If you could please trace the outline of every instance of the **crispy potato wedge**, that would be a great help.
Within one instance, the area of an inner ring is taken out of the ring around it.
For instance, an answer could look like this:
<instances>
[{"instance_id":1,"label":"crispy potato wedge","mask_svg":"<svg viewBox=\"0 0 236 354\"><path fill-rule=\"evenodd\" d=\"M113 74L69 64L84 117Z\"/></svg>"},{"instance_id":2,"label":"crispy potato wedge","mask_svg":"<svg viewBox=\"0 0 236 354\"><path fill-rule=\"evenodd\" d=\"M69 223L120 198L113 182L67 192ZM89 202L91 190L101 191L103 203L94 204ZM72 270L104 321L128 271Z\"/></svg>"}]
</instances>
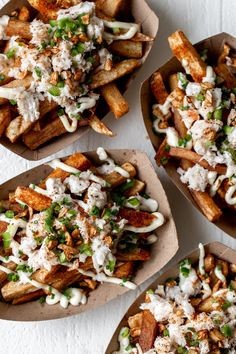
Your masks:
<instances>
[{"instance_id":1,"label":"crispy potato wedge","mask_svg":"<svg viewBox=\"0 0 236 354\"><path fill-rule=\"evenodd\" d=\"M126 4L125 0L96 0L95 3L96 3L96 7L101 10L105 14L113 18L117 17L118 14L124 9Z\"/></svg>"},{"instance_id":2,"label":"crispy potato wedge","mask_svg":"<svg viewBox=\"0 0 236 354\"><path fill-rule=\"evenodd\" d=\"M112 131L95 115L93 115L89 118L88 123L88 125L96 132L100 134L107 135L105 136L113 137L114 135Z\"/></svg>"},{"instance_id":3,"label":"crispy potato wedge","mask_svg":"<svg viewBox=\"0 0 236 354\"><path fill-rule=\"evenodd\" d=\"M142 324L140 336L138 341L140 346L144 353L145 352L146 352L153 348L154 342L156 338L157 333L158 325L154 317L151 313L150 311L146 310L143 311L142 320Z\"/></svg>"},{"instance_id":4,"label":"crispy potato wedge","mask_svg":"<svg viewBox=\"0 0 236 354\"><path fill-rule=\"evenodd\" d=\"M168 39L170 47L173 53L176 57L187 70L192 77L194 81L198 82L202 82L203 77L205 77L206 73L206 63L202 60L200 56L196 50L182 31L178 30L169 37Z\"/></svg>"},{"instance_id":5,"label":"crispy potato wedge","mask_svg":"<svg viewBox=\"0 0 236 354\"><path fill-rule=\"evenodd\" d=\"M127 101L123 96L115 83L110 83L100 88L101 89L101 93L108 105L110 109L114 114L117 119L118 119L125 115L129 110L129 106Z\"/></svg>"},{"instance_id":6,"label":"crispy potato wedge","mask_svg":"<svg viewBox=\"0 0 236 354\"><path fill-rule=\"evenodd\" d=\"M95 89L105 85L113 81L118 79L123 76L129 74L139 67L142 64L136 59L127 59L113 66L113 68L109 71L104 70L98 71L99 72L93 74L91 78L92 79L92 83L90 85L90 89Z\"/></svg>"},{"instance_id":7,"label":"crispy potato wedge","mask_svg":"<svg viewBox=\"0 0 236 354\"><path fill-rule=\"evenodd\" d=\"M45 295L45 291L40 289L33 292L28 293L21 296L16 299L15 298L12 302L13 305L17 305L30 302L31 301L36 300L41 297Z\"/></svg>"},{"instance_id":8,"label":"crispy potato wedge","mask_svg":"<svg viewBox=\"0 0 236 354\"><path fill-rule=\"evenodd\" d=\"M116 255L117 260L125 262L136 261L146 261L150 259L150 252L146 250L142 249L139 249L132 252L126 253L118 252Z\"/></svg>"},{"instance_id":9,"label":"crispy potato wedge","mask_svg":"<svg viewBox=\"0 0 236 354\"><path fill-rule=\"evenodd\" d=\"M127 179L123 176L121 175L117 172L113 172L111 173L102 177L111 185L111 188L115 188L122 184L126 182ZM135 168L132 164L127 162L128 163L124 163L121 167L130 174L130 178L136 177L134 176L138 173L137 172Z\"/></svg>"},{"instance_id":10,"label":"crispy potato wedge","mask_svg":"<svg viewBox=\"0 0 236 354\"><path fill-rule=\"evenodd\" d=\"M30 29L30 23L28 22L15 19L10 19L7 26L5 30L5 32L8 37L17 36L18 36L24 39L31 40L32 36Z\"/></svg>"},{"instance_id":11,"label":"crispy potato wedge","mask_svg":"<svg viewBox=\"0 0 236 354\"><path fill-rule=\"evenodd\" d=\"M157 71L152 76L151 81L150 83L152 92L155 97L155 98L159 104L164 104L168 96L168 93L164 84L161 73Z\"/></svg>"},{"instance_id":12,"label":"crispy potato wedge","mask_svg":"<svg viewBox=\"0 0 236 354\"><path fill-rule=\"evenodd\" d=\"M134 263L130 261L126 261L128 262L123 263L116 268L114 274L115 277L122 278L128 278L128 276L132 274L134 269Z\"/></svg>"},{"instance_id":13,"label":"crispy potato wedge","mask_svg":"<svg viewBox=\"0 0 236 354\"><path fill-rule=\"evenodd\" d=\"M17 188L15 192L15 198L21 201L31 207L35 210L37 211L41 211L46 209L50 207L51 203L51 199L48 197L37 192L30 188L26 187L17 187Z\"/></svg>"},{"instance_id":14,"label":"crispy potato wedge","mask_svg":"<svg viewBox=\"0 0 236 354\"><path fill-rule=\"evenodd\" d=\"M109 47L109 50L114 54L122 57L139 59L142 58L143 54L143 46L142 42L135 42L131 40L116 40L118 41L114 41Z\"/></svg>"},{"instance_id":15,"label":"crispy potato wedge","mask_svg":"<svg viewBox=\"0 0 236 354\"><path fill-rule=\"evenodd\" d=\"M134 186L129 189L123 193L127 197L134 196L139 193L142 193L143 189L144 191L145 186L146 186L144 182L135 179L134 182Z\"/></svg>"}]
</instances>

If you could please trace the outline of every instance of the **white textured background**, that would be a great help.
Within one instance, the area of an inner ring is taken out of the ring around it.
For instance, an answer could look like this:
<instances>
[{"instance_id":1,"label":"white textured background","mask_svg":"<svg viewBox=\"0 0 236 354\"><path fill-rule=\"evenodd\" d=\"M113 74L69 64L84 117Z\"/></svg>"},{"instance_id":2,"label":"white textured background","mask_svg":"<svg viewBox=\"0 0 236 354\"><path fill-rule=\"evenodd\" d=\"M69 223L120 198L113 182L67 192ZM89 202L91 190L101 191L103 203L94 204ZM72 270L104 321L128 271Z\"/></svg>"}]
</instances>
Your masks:
<instances>
[{"instance_id":1,"label":"white textured background","mask_svg":"<svg viewBox=\"0 0 236 354\"><path fill-rule=\"evenodd\" d=\"M236 10L236 0L147 0L159 16L160 20L160 30L152 53L133 84L130 91L127 95L130 103L130 113L119 122L109 116L106 120L108 124L117 134L115 138L107 139L92 132L77 143L61 152L58 156L68 154L76 150L86 151L94 149L102 144L105 148L135 148L146 151L151 159L154 153L147 136L142 120L138 102L139 86L142 80L148 76L171 55L167 43L167 36L180 27L190 38L194 42L223 31L227 32L236 36L235 18ZM103 307L86 314L62 320L34 323L20 323L0 321L0 353L9 354L44 354L48 353L53 354L103 354L106 347L118 323L126 310L142 289L152 281L148 280L141 289L127 294L120 299L112 302ZM236 241L231 238L206 221L182 196L163 173L159 173L167 192L176 222L180 240L180 250L176 258L179 258L196 246L200 240L204 242L215 240L221 241L236 249ZM21 159L0 146L0 183L36 165ZM0 0L0 4L5 4L7 0Z\"/></svg>"}]
</instances>

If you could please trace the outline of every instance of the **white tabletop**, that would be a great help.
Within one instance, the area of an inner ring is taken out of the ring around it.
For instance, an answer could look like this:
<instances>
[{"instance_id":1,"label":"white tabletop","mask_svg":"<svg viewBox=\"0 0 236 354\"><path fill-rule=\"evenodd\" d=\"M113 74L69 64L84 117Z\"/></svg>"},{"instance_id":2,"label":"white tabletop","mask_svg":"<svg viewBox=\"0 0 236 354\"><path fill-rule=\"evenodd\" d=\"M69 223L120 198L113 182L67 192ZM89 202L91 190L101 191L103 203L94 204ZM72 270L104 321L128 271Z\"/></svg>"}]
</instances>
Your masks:
<instances>
[{"instance_id":1,"label":"white tabletop","mask_svg":"<svg viewBox=\"0 0 236 354\"><path fill-rule=\"evenodd\" d=\"M139 104L139 89L140 83L165 61L170 55L167 40L168 35L180 27L194 43L200 40L223 31L236 36L235 18L236 8L236 0L147 0L160 17L160 30L152 53L133 84L127 96L130 103L130 113L120 121L116 121L110 114L105 121L117 134L115 138L109 139L91 132L77 143L61 152L58 156L69 154L76 150L85 151L94 149L101 145L107 148L135 148L145 151L149 157L153 158L154 153L142 121ZM82 315L60 320L35 323L21 323L1 321L0 326L1 339L0 352L7 354L46 354L50 353L65 354L103 354L106 347L118 323L126 310L144 287L152 281L148 280L141 288L134 292L130 292L124 296L98 309ZM158 172L166 189L175 219L180 241L180 250L174 259L178 259L195 247L200 241L205 242L216 240L220 241L236 249L236 241L228 236L204 219L183 197L160 169ZM0 146L0 183L36 165L20 158ZM0 0L0 4L8 2L6 0Z\"/></svg>"}]
</instances>

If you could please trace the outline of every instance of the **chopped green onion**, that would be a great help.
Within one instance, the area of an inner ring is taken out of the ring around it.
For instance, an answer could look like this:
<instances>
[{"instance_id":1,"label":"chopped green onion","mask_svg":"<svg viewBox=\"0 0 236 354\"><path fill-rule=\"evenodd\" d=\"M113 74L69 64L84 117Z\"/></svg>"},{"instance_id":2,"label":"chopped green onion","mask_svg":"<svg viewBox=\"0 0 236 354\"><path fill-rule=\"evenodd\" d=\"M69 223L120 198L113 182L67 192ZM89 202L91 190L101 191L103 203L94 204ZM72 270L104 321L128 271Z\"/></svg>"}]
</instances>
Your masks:
<instances>
[{"instance_id":1,"label":"chopped green onion","mask_svg":"<svg viewBox=\"0 0 236 354\"><path fill-rule=\"evenodd\" d=\"M58 110L57 113L60 118L62 116L65 115L65 113L64 108L63 110L62 108Z\"/></svg>"},{"instance_id":2,"label":"chopped green onion","mask_svg":"<svg viewBox=\"0 0 236 354\"><path fill-rule=\"evenodd\" d=\"M120 187L120 192L122 193L130 189L134 186L135 182L135 180L129 180L131 181L127 182Z\"/></svg>"},{"instance_id":3,"label":"chopped green onion","mask_svg":"<svg viewBox=\"0 0 236 354\"><path fill-rule=\"evenodd\" d=\"M166 336L164 337L169 336L169 332L168 329L165 329L163 332L163 335Z\"/></svg>"},{"instance_id":4,"label":"chopped green onion","mask_svg":"<svg viewBox=\"0 0 236 354\"><path fill-rule=\"evenodd\" d=\"M205 100L205 96L201 93L197 95L196 98L198 101L203 102Z\"/></svg>"},{"instance_id":5,"label":"chopped green onion","mask_svg":"<svg viewBox=\"0 0 236 354\"><path fill-rule=\"evenodd\" d=\"M160 161L161 163L161 165L166 165L168 163L169 159L167 157L163 156Z\"/></svg>"},{"instance_id":6,"label":"chopped green onion","mask_svg":"<svg viewBox=\"0 0 236 354\"><path fill-rule=\"evenodd\" d=\"M222 120L223 112L224 111L220 108L216 110L215 109L213 116L214 114L214 119L217 120Z\"/></svg>"},{"instance_id":7,"label":"chopped green onion","mask_svg":"<svg viewBox=\"0 0 236 354\"><path fill-rule=\"evenodd\" d=\"M59 81L56 86L56 87L60 88L64 88L65 86L65 85L64 81Z\"/></svg>"},{"instance_id":8,"label":"chopped green onion","mask_svg":"<svg viewBox=\"0 0 236 354\"><path fill-rule=\"evenodd\" d=\"M154 294L154 290L153 289L149 289L147 292L147 294L152 295Z\"/></svg>"},{"instance_id":9,"label":"chopped green onion","mask_svg":"<svg viewBox=\"0 0 236 354\"><path fill-rule=\"evenodd\" d=\"M11 105L15 106L17 103L17 101L12 99L10 100L9 100Z\"/></svg>"},{"instance_id":10,"label":"chopped green onion","mask_svg":"<svg viewBox=\"0 0 236 354\"><path fill-rule=\"evenodd\" d=\"M225 311L226 310L230 307L232 306L232 302L228 301L225 301L222 305L222 309Z\"/></svg>"},{"instance_id":11,"label":"chopped green onion","mask_svg":"<svg viewBox=\"0 0 236 354\"><path fill-rule=\"evenodd\" d=\"M53 86L47 91L53 96L60 96L61 93L59 88L57 86Z\"/></svg>"},{"instance_id":12,"label":"chopped green onion","mask_svg":"<svg viewBox=\"0 0 236 354\"><path fill-rule=\"evenodd\" d=\"M110 260L106 266L106 270L107 269L111 272L113 272L116 264L116 260L114 259L115 260Z\"/></svg>"},{"instance_id":13,"label":"chopped green onion","mask_svg":"<svg viewBox=\"0 0 236 354\"><path fill-rule=\"evenodd\" d=\"M58 21L54 20L50 20L49 23L51 27L54 27L58 25Z\"/></svg>"},{"instance_id":14,"label":"chopped green onion","mask_svg":"<svg viewBox=\"0 0 236 354\"><path fill-rule=\"evenodd\" d=\"M43 296L39 298L39 303L42 304L46 302L46 296Z\"/></svg>"},{"instance_id":15,"label":"chopped green onion","mask_svg":"<svg viewBox=\"0 0 236 354\"><path fill-rule=\"evenodd\" d=\"M123 338L124 338L128 337L130 332L128 327L125 327L122 332L121 335Z\"/></svg>"},{"instance_id":16,"label":"chopped green onion","mask_svg":"<svg viewBox=\"0 0 236 354\"><path fill-rule=\"evenodd\" d=\"M6 53L7 58L10 59L15 57L15 55L16 49L14 48L10 48L12 49L9 49Z\"/></svg>"},{"instance_id":17,"label":"chopped green onion","mask_svg":"<svg viewBox=\"0 0 236 354\"><path fill-rule=\"evenodd\" d=\"M14 218L14 214L15 215L13 211L9 210L5 212L5 216L8 218L12 218L10 219Z\"/></svg>"},{"instance_id":18,"label":"chopped green onion","mask_svg":"<svg viewBox=\"0 0 236 354\"><path fill-rule=\"evenodd\" d=\"M39 67L35 67L35 70L34 68L36 75L39 76L37 77L41 79L42 77L42 72L40 68Z\"/></svg>"},{"instance_id":19,"label":"chopped green onion","mask_svg":"<svg viewBox=\"0 0 236 354\"><path fill-rule=\"evenodd\" d=\"M232 328L230 326L226 325L225 325L221 327L220 330L222 334L226 337L232 337L233 331L232 333Z\"/></svg>"},{"instance_id":20,"label":"chopped green onion","mask_svg":"<svg viewBox=\"0 0 236 354\"><path fill-rule=\"evenodd\" d=\"M0 81L1 81L5 80L5 76L4 75L0 75Z\"/></svg>"},{"instance_id":21,"label":"chopped green onion","mask_svg":"<svg viewBox=\"0 0 236 354\"><path fill-rule=\"evenodd\" d=\"M95 205L92 209L92 210L89 215L92 216L94 216L99 217L100 215L100 209L96 206Z\"/></svg>"},{"instance_id":22,"label":"chopped green onion","mask_svg":"<svg viewBox=\"0 0 236 354\"><path fill-rule=\"evenodd\" d=\"M141 204L139 200L140 199L134 198L132 198L128 200L128 204L132 205L133 206L139 206Z\"/></svg>"},{"instance_id":23,"label":"chopped green onion","mask_svg":"<svg viewBox=\"0 0 236 354\"><path fill-rule=\"evenodd\" d=\"M80 245L80 253L84 254L82 253L84 253L88 256L92 256L93 253L91 247L87 244L84 243L81 247Z\"/></svg>"},{"instance_id":24,"label":"chopped green onion","mask_svg":"<svg viewBox=\"0 0 236 354\"><path fill-rule=\"evenodd\" d=\"M31 273L33 272L33 268L25 264L21 265L17 265L16 270L19 271L25 272L27 273Z\"/></svg>"},{"instance_id":25,"label":"chopped green onion","mask_svg":"<svg viewBox=\"0 0 236 354\"><path fill-rule=\"evenodd\" d=\"M14 273L10 273L7 275L7 279L10 281L17 282L20 278L18 274Z\"/></svg>"},{"instance_id":26,"label":"chopped green onion","mask_svg":"<svg viewBox=\"0 0 236 354\"><path fill-rule=\"evenodd\" d=\"M59 259L60 263L62 263L62 264L66 262L67 262L67 260L66 256L64 252L62 252L61 254L60 252Z\"/></svg>"},{"instance_id":27,"label":"chopped green onion","mask_svg":"<svg viewBox=\"0 0 236 354\"><path fill-rule=\"evenodd\" d=\"M1 237L2 237L3 243L4 248L9 248L10 246L11 240L12 238L10 233L8 232L4 232Z\"/></svg>"},{"instance_id":28,"label":"chopped green onion","mask_svg":"<svg viewBox=\"0 0 236 354\"><path fill-rule=\"evenodd\" d=\"M223 127L223 130L224 134L228 135L231 134L234 128L226 125Z\"/></svg>"},{"instance_id":29,"label":"chopped green onion","mask_svg":"<svg viewBox=\"0 0 236 354\"><path fill-rule=\"evenodd\" d=\"M181 83L182 88L183 88L185 91L189 82L186 77L186 75L181 72L180 71L177 75L178 79Z\"/></svg>"}]
</instances>

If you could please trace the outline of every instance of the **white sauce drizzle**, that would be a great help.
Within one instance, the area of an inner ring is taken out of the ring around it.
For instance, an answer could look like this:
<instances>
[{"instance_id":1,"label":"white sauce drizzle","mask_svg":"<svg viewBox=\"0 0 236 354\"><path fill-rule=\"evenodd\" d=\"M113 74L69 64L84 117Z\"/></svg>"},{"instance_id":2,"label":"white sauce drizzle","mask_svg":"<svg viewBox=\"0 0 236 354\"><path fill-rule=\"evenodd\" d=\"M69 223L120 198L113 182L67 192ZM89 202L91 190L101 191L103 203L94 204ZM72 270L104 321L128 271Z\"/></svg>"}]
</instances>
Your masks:
<instances>
[{"instance_id":1,"label":"white sauce drizzle","mask_svg":"<svg viewBox=\"0 0 236 354\"><path fill-rule=\"evenodd\" d=\"M103 174L109 174L115 171L116 172L123 176L125 178L130 178L130 174L120 166L116 166L114 160L107 155L106 151L102 147L98 147L97 150L97 154L99 158L102 161L104 161L108 164L101 165L103 166L98 167L98 171Z\"/></svg>"},{"instance_id":2,"label":"white sauce drizzle","mask_svg":"<svg viewBox=\"0 0 236 354\"><path fill-rule=\"evenodd\" d=\"M125 230L138 233L146 233L151 232L155 230L164 224L165 220L163 214L162 214L159 212L155 212L151 214L156 217L155 218L149 226L141 227L136 227L129 225L125 225L124 228Z\"/></svg>"},{"instance_id":3,"label":"white sauce drizzle","mask_svg":"<svg viewBox=\"0 0 236 354\"><path fill-rule=\"evenodd\" d=\"M236 190L236 183L228 188L227 193L226 191L225 198L226 202L230 205L232 205L236 204L236 197L233 197L234 194ZM235 178L234 180L233 178L234 182L234 183L236 182Z\"/></svg>"},{"instance_id":4,"label":"white sauce drizzle","mask_svg":"<svg viewBox=\"0 0 236 354\"><path fill-rule=\"evenodd\" d=\"M210 287L209 284L204 281L202 281L203 291L204 289L204 294L202 298L205 299L209 297L209 295L210 297L212 292Z\"/></svg>"},{"instance_id":5,"label":"white sauce drizzle","mask_svg":"<svg viewBox=\"0 0 236 354\"><path fill-rule=\"evenodd\" d=\"M5 40L10 39L6 36L5 31L5 30L8 25L8 24L10 17L6 15L2 15L4 16L0 17L0 40Z\"/></svg>"},{"instance_id":6,"label":"white sauce drizzle","mask_svg":"<svg viewBox=\"0 0 236 354\"><path fill-rule=\"evenodd\" d=\"M64 171L70 173L76 173L80 172L80 170L70 166L62 162L58 159L55 159L50 162L46 164L50 166L50 167L54 169L59 168Z\"/></svg>"},{"instance_id":7,"label":"white sauce drizzle","mask_svg":"<svg viewBox=\"0 0 236 354\"><path fill-rule=\"evenodd\" d=\"M201 275L204 275L205 273L204 263L205 253L204 247L202 243L200 243L199 246L200 255L199 256L199 271Z\"/></svg>"},{"instance_id":8,"label":"white sauce drizzle","mask_svg":"<svg viewBox=\"0 0 236 354\"><path fill-rule=\"evenodd\" d=\"M30 184L29 187L30 188L34 190L36 192L49 197L49 195L48 191L37 186L32 184Z\"/></svg>"},{"instance_id":9,"label":"white sauce drizzle","mask_svg":"<svg viewBox=\"0 0 236 354\"><path fill-rule=\"evenodd\" d=\"M218 267L220 266L216 266L214 272L217 278L223 282L227 281L226 280L226 278L222 272L222 270Z\"/></svg>"},{"instance_id":10,"label":"white sauce drizzle","mask_svg":"<svg viewBox=\"0 0 236 354\"><path fill-rule=\"evenodd\" d=\"M104 25L105 27L113 29L114 28L125 29L129 30L126 33L118 35L116 35L106 32L103 33L103 38L106 40L122 40L131 39L140 29L140 25L139 25L135 23L128 23L116 21L111 21L103 20Z\"/></svg>"},{"instance_id":11,"label":"white sauce drizzle","mask_svg":"<svg viewBox=\"0 0 236 354\"><path fill-rule=\"evenodd\" d=\"M60 119L66 130L71 133L75 132L78 126L78 120L76 118L72 117L70 118L71 122L71 124L70 124L68 119L66 115L62 115L61 117L60 115Z\"/></svg>"}]
</instances>

